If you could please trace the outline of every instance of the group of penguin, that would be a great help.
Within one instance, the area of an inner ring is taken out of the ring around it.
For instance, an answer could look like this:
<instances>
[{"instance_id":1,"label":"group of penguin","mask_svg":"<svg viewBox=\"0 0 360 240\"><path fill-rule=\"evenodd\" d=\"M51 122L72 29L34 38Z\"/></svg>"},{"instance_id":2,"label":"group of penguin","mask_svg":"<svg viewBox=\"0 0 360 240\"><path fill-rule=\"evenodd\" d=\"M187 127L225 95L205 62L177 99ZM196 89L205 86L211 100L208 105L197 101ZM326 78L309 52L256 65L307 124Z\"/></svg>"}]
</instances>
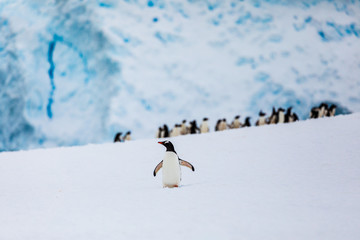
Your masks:
<instances>
[{"instance_id":1,"label":"group of penguin","mask_svg":"<svg viewBox=\"0 0 360 240\"><path fill-rule=\"evenodd\" d=\"M159 127L155 137L160 138L174 137L182 135L190 134L205 133L210 132L210 130L208 122L209 118L203 118L203 121L198 128L196 120L191 121L188 126L186 123L186 120L183 120L181 124L175 124L174 128L170 131L167 125L165 123L163 126ZM289 107L286 112L282 107L277 110L273 109L272 113L270 117L266 118L266 113L259 111L259 118L255 125L260 126L267 124L272 124L292 122L299 120L298 116L292 112L292 107ZM227 123L226 118L220 119L217 121L214 131L222 131L228 129L234 129L238 128L251 127L250 117L246 117L244 123L240 122L240 115L234 116L234 120L229 124Z\"/></svg>"},{"instance_id":2,"label":"group of penguin","mask_svg":"<svg viewBox=\"0 0 360 240\"><path fill-rule=\"evenodd\" d=\"M324 103L322 103L318 106L320 107L314 107L311 109L310 116L311 119L318 118L326 117L330 117L335 116L336 111L336 107L338 107L334 104L332 104L329 108L328 104Z\"/></svg>"},{"instance_id":3,"label":"group of penguin","mask_svg":"<svg viewBox=\"0 0 360 240\"><path fill-rule=\"evenodd\" d=\"M122 132L120 132L116 133L114 140L114 142L121 142L130 141L131 139L131 131L130 131L126 132L126 133L122 138Z\"/></svg>"}]
</instances>

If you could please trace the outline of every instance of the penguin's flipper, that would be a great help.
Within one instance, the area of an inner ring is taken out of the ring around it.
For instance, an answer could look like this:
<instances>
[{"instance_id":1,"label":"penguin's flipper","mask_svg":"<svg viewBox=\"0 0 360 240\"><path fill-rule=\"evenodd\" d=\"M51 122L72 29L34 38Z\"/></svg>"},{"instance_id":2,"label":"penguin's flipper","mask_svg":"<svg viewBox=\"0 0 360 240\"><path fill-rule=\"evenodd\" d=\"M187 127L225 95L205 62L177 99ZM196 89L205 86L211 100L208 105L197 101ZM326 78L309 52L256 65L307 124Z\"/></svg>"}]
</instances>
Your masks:
<instances>
[{"instance_id":1,"label":"penguin's flipper","mask_svg":"<svg viewBox=\"0 0 360 240\"><path fill-rule=\"evenodd\" d=\"M189 168L193 171L195 171L195 169L193 165L188 162L184 160L179 159L180 166L181 165Z\"/></svg>"},{"instance_id":2,"label":"penguin's flipper","mask_svg":"<svg viewBox=\"0 0 360 240\"><path fill-rule=\"evenodd\" d=\"M163 161L161 161L155 168L153 173L154 177L156 176L157 172L161 169L163 165Z\"/></svg>"}]
</instances>

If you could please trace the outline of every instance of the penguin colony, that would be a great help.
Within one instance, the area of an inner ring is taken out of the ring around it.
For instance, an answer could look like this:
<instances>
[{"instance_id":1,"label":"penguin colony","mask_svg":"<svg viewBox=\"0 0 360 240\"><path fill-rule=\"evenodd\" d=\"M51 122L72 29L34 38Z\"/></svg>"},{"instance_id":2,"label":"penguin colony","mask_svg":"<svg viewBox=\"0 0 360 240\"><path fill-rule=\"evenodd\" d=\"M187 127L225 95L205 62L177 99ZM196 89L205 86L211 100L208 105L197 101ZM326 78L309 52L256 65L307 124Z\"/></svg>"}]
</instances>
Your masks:
<instances>
[{"instance_id":1,"label":"penguin colony","mask_svg":"<svg viewBox=\"0 0 360 240\"><path fill-rule=\"evenodd\" d=\"M210 126L209 128L208 118L204 118L201 123L199 127L198 126L196 120L190 121L188 126L187 120L183 120L180 124L175 124L174 128L170 130L166 124L159 127L156 133L155 138L161 138L174 137L182 135L193 134L205 133L210 132ZM284 108L279 108L276 110L273 106L271 115L268 117L266 117L266 113L260 110L258 119L255 124L255 126L261 126L271 124L285 123L289 123L299 121L299 119L296 113L292 112L292 107L287 108L286 112ZM230 124L228 124L225 118L218 120L215 126L214 131L221 131L229 129L234 129L246 127L251 127L250 117L245 118L244 122L240 122L240 115L236 115ZM309 117L311 119L326 117L330 117L335 116L337 106L333 104L329 106L325 103L321 103L320 105L311 109ZM123 137L121 132L117 133L114 138L114 142L123 142L131 140L131 131L128 131Z\"/></svg>"},{"instance_id":2,"label":"penguin colony","mask_svg":"<svg viewBox=\"0 0 360 240\"><path fill-rule=\"evenodd\" d=\"M157 131L155 137L160 138L175 137L180 135L206 133L211 131L210 130L208 122L209 118L204 118L198 128L196 120L191 121L188 126L186 120L183 120L181 124L175 124L174 128L170 132L167 125L160 126ZM258 119L255 124L255 126L260 126L272 124L289 123L299 121L299 119L296 113L292 112L292 107L287 108L286 110L282 108L278 108L277 111L273 106L271 115L268 117L266 117L266 113L260 110ZM221 131L229 129L234 129L247 127L251 127L250 117L245 118L244 122L240 122L240 115L236 115L230 125L225 118L218 120L215 126L214 131ZM318 107L314 107L311 109L310 116L311 119L315 118L330 117L335 116L336 110L336 105L331 105L330 107L325 103L321 103Z\"/></svg>"}]
</instances>

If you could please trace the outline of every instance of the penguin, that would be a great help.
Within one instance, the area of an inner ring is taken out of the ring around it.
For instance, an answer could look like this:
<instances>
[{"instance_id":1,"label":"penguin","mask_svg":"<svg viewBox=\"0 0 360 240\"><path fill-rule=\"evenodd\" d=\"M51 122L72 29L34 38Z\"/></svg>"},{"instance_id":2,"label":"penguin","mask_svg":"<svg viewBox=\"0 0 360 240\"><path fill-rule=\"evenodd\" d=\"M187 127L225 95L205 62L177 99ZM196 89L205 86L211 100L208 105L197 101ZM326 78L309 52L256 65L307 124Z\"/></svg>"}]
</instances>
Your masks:
<instances>
[{"instance_id":1,"label":"penguin","mask_svg":"<svg viewBox=\"0 0 360 240\"><path fill-rule=\"evenodd\" d=\"M208 122L208 118L203 118L203 121L200 126L200 133L208 133L209 131Z\"/></svg>"},{"instance_id":2,"label":"penguin","mask_svg":"<svg viewBox=\"0 0 360 240\"><path fill-rule=\"evenodd\" d=\"M169 130L167 125L165 123L163 126L163 131L162 138L166 138L169 137Z\"/></svg>"},{"instance_id":3,"label":"penguin","mask_svg":"<svg viewBox=\"0 0 360 240\"><path fill-rule=\"evenodd\" d=\"M319 117L319 111L320 109L316 107L313 107L311 110L310 115L310 119L315 119Z\"/></svg>"},{"instance_id":4,"label":"penguin","mask_svg":"<svg viewBox=\"0 0 360 240\"><path fill-rule=\"evenodd\" d=\"M328 111L328 105L325 103L321 103L321 105L319 107L320 111L319 109L319 116L317 117L321 118L325 116L326 116L326 112Z\"/></svg>"},{"instance_id":5,"label":"penguin","mask_svg":"<svg viewBox=\"0 0 360 240\"><path fill-rule=\"evenodd\" d=\"M285 115L285 121L283 122L287 123L292 122L292 114L291 110L292 112L292 107L288 107Z\"/></svg>"},{"instance_id":6,"label":"penguin","mask_svg":"<svg viewBox=\"0 0 360 240\"><path fill-rule=\"evenodd\" d=\"M219 126L222 120L220 118L217 122L215 127L215 131L219 131Z\"/></svg>"},{"instance_id":7,"label":"penguin","mask_svg":"<svg viewBox=\"0 0 360 240\"><path fill-rule=\"evenodd\" d=\"M171 137L175 137L180 135L181 127L181 125L179 124L175 124L175 125L170 134Z\"/></svg>"},{"instance_id":8,"label":"penguin","mask_svg":"<svg viewBox=\"0 0 360 240\"><path fill-rule=\"evenodd\" d=\"M285 121L285 113L284 115L285 110L283 108L279 108L278 111L277 122L275 123L284 123Z\"/></svg>"},{"instance_id":9,"label":"penguin","mask_svg":"<svg viewBox=\"0 0 360 240\"><path fill-rule=\"evenodd\" d=\"M163 168L162 179L163 187L173 188L174 187L178 187L180 186L181 176L181 170L180 166L184 166L189 168L193 171L196 171L195 170L194 166L190 163L186 161L179 158L175 150L173 144L169 141L167 140L162 142L157 142L160 144L166 147L166 150L165 155L163 159L155 168L153 172L154 177L155 177L158 171L162 168Z\"/></svg>"},{"instance_id":10,"label":"penguin","mask_svg":"<svg viewBox=\"0 0 360 240\"><path fill-rule=\"evenodd\" d=\"M244 124L243 123L242 127L250 127L251 126L250 119L252 117L246 117Z\"/></svg>"},{"instance_id":11,"label":"penguin","mask_svg":"<svg viewBox=\"0 0 360 240\"><path fill-rule=\"evenodd\" d=\"M235 117L230 126L230 128L234 129L239 128L242 126L242 125L239 119L240 119L240 115L239 115L235 116Z\"/></svg>"},{"instance_id":12,"label":"penguin","mask_svg":"<svg viewBox=\"0 0 360 240\"><path fill-rule=\"evenodd\" d=\"M181 126L180 134L182 135L186 135L188 133L188 129L186 125L186 120L183 120Z\"/></svg>"},{"instance_id":13,"label":"penguin","mask_svg":"<svg viewBox=\"0 0 360 240\"><path fill-rule=\"evenodd\" d=\"M161 138L163 130L162 127L159 127L157 132L155 138Z\"/></svg>"},{"instance_id":14,"label":"penguin","mask_svg":"<svg viewBox=\"0 0 360 240\"><path fill-rule=\"evenodd\" d=\"M269 117L267 121L269 125L270 124L276 124L277 120L277 116L278 114L274 107L272 109L272 113L270 117Z\"/></svg>"},{"instance_id":15,"label":"penguin","mask_svg":"<svg viewBox=\"0 0 360 240\"><path fill-rule=\"evenodd\" d=\"M219 124L218 130L221 131L226 130L227 129L227 125L225 117L224 120L223 118Z\"/></svg>"},{"instance_id":16,"label":"penguin","mask_svg":"<svg viewBox=\"0 0 360 240\"><path fill-rule=\"evenodd\" d=\"M335 116L336 111L336 107L338 107L334 104L329 107L331 108L329 108L326 116L331 117Z\"/></svg>"},{"instance_id":17,"label":"penguin","mask_svg":"<svg viewBox=\"0 0 360 240\"><path fill-rule=\"evenodd\" d=\"M292 122L299 121L299 119L296 113L292 113L292 114L291 118Z\"/></svg>"},{"instance_id":18,"label":"penguin","mask_svg":"<svg viewBox=\"0 0 360 240\"><path fill-rule=\"evenodd\" d=\"M262 112L262 109L259 113L259 118L256 123L255 125L258 126L262 126L266 124L266 117L265 119L266 113Z\"/></svg>"},{"instance_id":19,"label":"penguin","mask_svg":"<svg viewBox=\"0 0 360 240\"><path fill-rule=\"evenodd\" d=\"M196 120L192 120L194 121L190 122L190 134L195 134L199 132L200 130L197 126Z\"/></svg>"},{"instance_id":20,"label":"penguin","mask_svg":"<svg viewBox=\"0 0 360 240\"><path fill-rule=\"evenodd\" d=\"M124 143L126 141L130 141L131 139L131 131L128 131L123 138Z\"/></svg>"},{"instance_id":21,"label":"penguin","mask_svg":"<svg viewBox=\"0 0 360 240\"><path fill-rule=\"evenodd\" d=\"M114 142L121 142L121 138L122 132L118 132L115 137L114 140Z\"/></svg>"}]
</instances>

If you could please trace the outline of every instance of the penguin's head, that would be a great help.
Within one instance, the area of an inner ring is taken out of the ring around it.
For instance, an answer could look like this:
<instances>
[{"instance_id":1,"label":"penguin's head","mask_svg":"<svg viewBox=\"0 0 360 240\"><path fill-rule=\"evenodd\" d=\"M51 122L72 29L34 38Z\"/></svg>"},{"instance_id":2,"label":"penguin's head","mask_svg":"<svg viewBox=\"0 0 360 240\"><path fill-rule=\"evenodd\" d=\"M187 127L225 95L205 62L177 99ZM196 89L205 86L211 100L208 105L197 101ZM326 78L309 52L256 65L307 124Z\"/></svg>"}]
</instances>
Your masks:
<instances>
[{"instance_id":1,"label":"penguin's head","mask_svg":"<svg viewBox=\"0 0 360 240\"><path fill-rule=\"evenodd\" d=\"M166 151L171 151L176 153L173 145L170 141L166 140L165 141L159 142L157 143L161 144L166 147Z\"/></svg>"},{"instance_id":2,"label":"penguin's head","mask_svg":"<svg viewBox=\"0 0 360 240\"><path fill-rule=\"evenodd\" d=\"M240 117L240 115L236 115L235 118L235 119L239 119Z\"/></svg>"}]
</instances>

